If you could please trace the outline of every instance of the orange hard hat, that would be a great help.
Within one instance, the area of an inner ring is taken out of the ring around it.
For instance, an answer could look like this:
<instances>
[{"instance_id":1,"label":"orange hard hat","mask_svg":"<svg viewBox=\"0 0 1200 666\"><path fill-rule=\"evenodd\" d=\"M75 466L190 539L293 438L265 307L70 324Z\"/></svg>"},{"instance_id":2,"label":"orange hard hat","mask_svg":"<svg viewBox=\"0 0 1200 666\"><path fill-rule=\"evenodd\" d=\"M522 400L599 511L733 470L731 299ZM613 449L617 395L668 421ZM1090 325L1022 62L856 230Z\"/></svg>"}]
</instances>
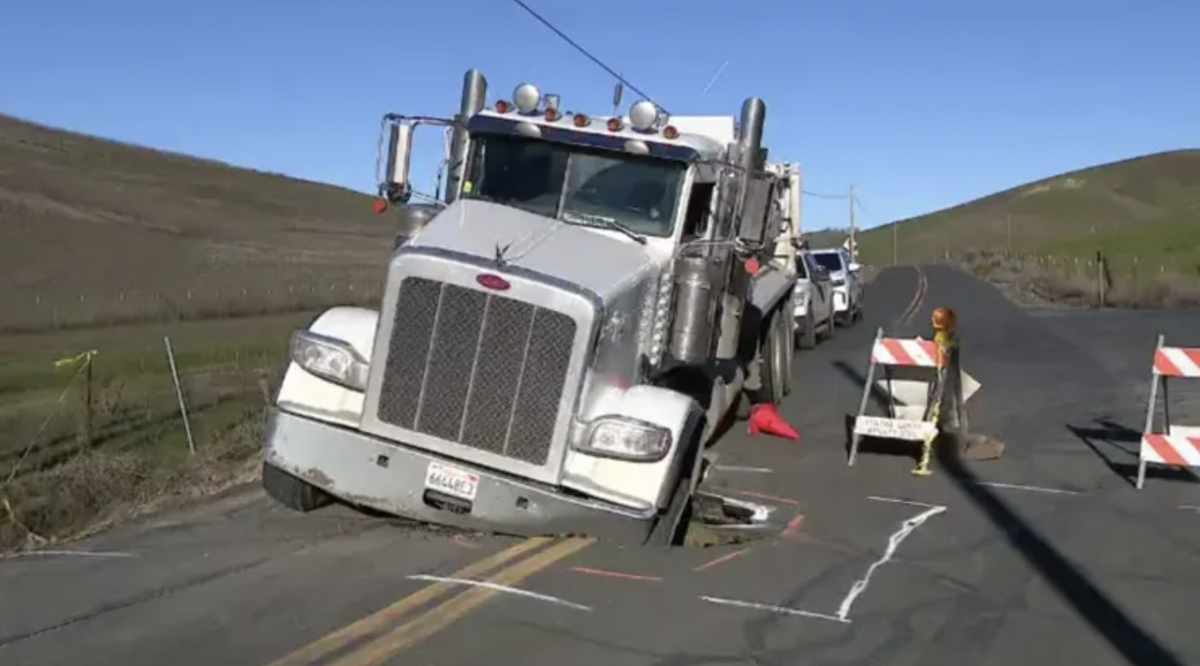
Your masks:
<instances>
[{"instance_id":1,"label":"orange hard hat","mask_svg":"<svg viewBox=\"0 0 1200 666\"><path fill-rule=\"evenodd\" d=\"M953 330L956 326L957 321L956 314L953 309L946 307L938 307L933 310L931 318L933 328L936 330L942 330L944 331Z\"/></svg>"}]
</instances>

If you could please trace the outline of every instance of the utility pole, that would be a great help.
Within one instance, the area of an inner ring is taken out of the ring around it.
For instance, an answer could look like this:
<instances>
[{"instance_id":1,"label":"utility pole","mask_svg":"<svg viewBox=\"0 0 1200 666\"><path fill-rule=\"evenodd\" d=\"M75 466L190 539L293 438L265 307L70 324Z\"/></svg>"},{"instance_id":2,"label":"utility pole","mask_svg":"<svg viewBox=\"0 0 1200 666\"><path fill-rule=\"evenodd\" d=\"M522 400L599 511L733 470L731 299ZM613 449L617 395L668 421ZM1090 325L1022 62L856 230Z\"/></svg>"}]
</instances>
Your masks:
<instances>
[{"instance_id":1,"label":"utility pole","mask_svg":"<svg viewBox=\"0 0 1200 666\"><path fill-rule=\"evenodd\" d=\"M849 190L849 214L850 230L849 235L850 245L851 261L857 261L856 227L855 206L856 208L855 187L852 183Z\"/></svg>"}]
</instances>

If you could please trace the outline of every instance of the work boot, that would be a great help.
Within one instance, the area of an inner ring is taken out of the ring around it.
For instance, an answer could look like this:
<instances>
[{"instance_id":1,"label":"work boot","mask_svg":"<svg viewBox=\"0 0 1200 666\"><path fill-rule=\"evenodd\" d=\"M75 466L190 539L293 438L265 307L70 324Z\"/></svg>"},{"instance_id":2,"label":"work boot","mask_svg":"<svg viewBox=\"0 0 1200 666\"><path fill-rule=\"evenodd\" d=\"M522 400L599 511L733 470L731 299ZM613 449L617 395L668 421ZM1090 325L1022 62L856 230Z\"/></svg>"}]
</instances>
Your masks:
<instances>
[{"instance_id":1,"label":"work boot","mask_svg":"<svg viewBox=\"0 0 1200 666\"><path fill-rule=\"evenodd\" d=\"M748 423L748 434L755 435L761 433L792 440L796 440L800 438L799 432L786 422L778 412L776 406L770 403L761 403L750 408Z\"/></svg>"}]
</instances>

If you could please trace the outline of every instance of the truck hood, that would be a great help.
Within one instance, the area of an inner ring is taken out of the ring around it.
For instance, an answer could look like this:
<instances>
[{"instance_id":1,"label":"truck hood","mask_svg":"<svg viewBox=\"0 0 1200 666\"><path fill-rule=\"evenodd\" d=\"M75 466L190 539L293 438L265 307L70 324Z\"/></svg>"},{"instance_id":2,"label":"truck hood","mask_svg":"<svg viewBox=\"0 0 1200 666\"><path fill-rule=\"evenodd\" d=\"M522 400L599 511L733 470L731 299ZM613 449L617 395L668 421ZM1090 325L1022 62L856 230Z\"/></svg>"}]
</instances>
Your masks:
<instances>
[{"instance_id":1,"label":"truck hood","mask_svg":"<svg viewBox=\"0 0 1200 666\"><path fill-rule=\"evenodd\" d=\"M606 299L655 265L653 258L636 242L584 227L576 226L503 205L482 201L460 199L437 215L407 246L415 248L440 248L469 254L492 260L500 250L508 264L559 278L588 289Z\"/></svg>"}]
</instances>

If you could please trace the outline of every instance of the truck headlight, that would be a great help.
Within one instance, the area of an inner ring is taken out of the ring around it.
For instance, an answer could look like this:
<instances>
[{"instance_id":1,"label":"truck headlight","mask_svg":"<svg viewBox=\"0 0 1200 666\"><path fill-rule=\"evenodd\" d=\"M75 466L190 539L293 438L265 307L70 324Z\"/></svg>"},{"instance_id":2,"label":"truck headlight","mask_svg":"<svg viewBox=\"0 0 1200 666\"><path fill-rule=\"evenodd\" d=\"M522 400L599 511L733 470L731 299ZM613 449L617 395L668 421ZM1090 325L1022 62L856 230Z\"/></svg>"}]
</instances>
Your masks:
<instances>
[{"instance_id":1,"label":"truck headlight","mask_svg":"<svg viewBox=\"0 0 1200 666\"><path fill-rule=\"evenodd\" d=\"M643 421L626 417L611 416L598 418L588 425L585 436L581 444L576 446L577 450L595 456L642 462L655 462L664 458L670 450L672 439L671 433L668 429Z\"/></svg>"},{"instance_id":2,"label":"truck headlight","mask_svg":"<svg viewBox=\"0 0 1200 666\"><path fill-rule=\"evenodd\" d=\"M369 373L369 363L346 342L308 331L302 330L294 333L291 340L290 358L307 372L349 389L361 392L365 390Z\"/></svg>"}]
</instances>

